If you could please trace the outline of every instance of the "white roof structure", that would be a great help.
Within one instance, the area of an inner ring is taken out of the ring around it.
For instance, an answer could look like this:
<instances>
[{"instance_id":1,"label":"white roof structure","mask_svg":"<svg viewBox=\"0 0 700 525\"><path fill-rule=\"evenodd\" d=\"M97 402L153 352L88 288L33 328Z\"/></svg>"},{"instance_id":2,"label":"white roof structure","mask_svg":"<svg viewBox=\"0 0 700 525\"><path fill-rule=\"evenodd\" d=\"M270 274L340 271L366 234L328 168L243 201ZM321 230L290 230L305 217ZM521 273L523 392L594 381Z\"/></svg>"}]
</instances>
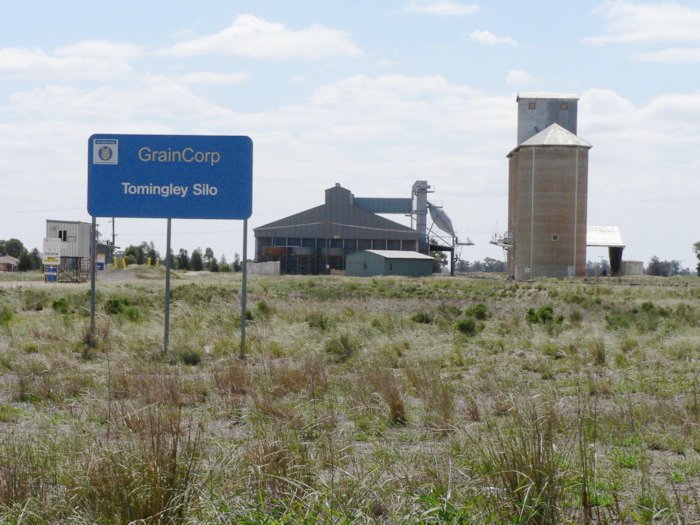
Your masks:
<instances>
[{"instance_id":1,"label":"white roof structure","mask_svg":"<svg viewBox=\"0 0 700 525\"><path fill-rule=\"evenodd\" d=\"M377 250L372 249L364 251L378 255L387 259L394 259L433 260L434 258L424 254L418 252L412 251L388 250Z\"/></svg>"},{"instance_id":2,"label":"white roof structure","mask_svg":"<svg viewBox=\"0 0 700 525\"><path fill-rule=\"evenodd\" d=\"M555 99L578 100L578 96L576 94L566 93L559 93L537 92L525 92L523 93L518 93L517 96L516 101L519 101L521 99Z\"/></svg>"},{"instance_id":3,"label":"white roof structure","mask_svg":"<svg viewBox=\"0 0 700 525\"><path fill-rule=\"evenodd\" d=\"M12 266L17 266L19 263L19 259L9 255L2 255L4 256L0 256L0 263L8 264Z\"/></svg>"},{"instance_id":4,"label":"white roof structure","mask_svg":"<svg viewBox=\"0 0 700 525\"><path fill-rule=\"evenodd\" d=\"M588 148L592 148L591 144L581 139L555 122L543 130L522 143L519 147L528 146L578 146Z\"/></svg>"},{"instance_id":5,"label":"white roof structure","mask_svg":"<svg viewBox=\"0 0 700 525\"><path fill-rule=\"evenodd\" d=\"M625 245L622 239L619 227L615 226L589 226L587 228L587 246L592 247L624 247Z\"/></svg>"}]
</instances>

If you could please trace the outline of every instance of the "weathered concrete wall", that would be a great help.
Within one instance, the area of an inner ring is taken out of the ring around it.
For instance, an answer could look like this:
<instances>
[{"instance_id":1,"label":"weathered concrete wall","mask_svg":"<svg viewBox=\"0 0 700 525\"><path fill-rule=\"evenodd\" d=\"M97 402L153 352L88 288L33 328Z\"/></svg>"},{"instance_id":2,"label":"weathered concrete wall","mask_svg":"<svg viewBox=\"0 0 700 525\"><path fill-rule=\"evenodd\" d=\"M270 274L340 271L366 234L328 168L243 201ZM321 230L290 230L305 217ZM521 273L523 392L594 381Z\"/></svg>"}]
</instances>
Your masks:
<instances>
[{"instance_id":1,"label":"weathered concrete wall","mask_svg":"<svg viewBox=\"0 0 700 525\"><path fill-rule=\"evenodd\" d=\"M562 277L569 275L585 276L586 251L588 157L588 149L576 146L535 146L519 148L511 154L509 166L509 229L512 233L513 245L510 250L508 264L509 274L520 280L541 276Z\"/></svg>"},{"instance_id":2,"label":"weathered concrete wall","mask_svg":"<svg viewBox=\"0 0 700 525\"><path fill-rule=\"evenodd\" d=\"M280 275L280 261L274 261L270 262L261 262L255 263L247 262L247 269L248 275L260 275L269 276Z\"/></svg>"},{"instance_id":3,"label":"weathered concrete wall","mask_svg":"<svg viewBox=\"0 0 700 525\"><path fill-rule=\"evenodd\" d=\"M640 276L644 274L644 269L642 261L626 261L622 260L622 267L621 271L622 275L631 276Z\"/></svg>"}]
</instances>

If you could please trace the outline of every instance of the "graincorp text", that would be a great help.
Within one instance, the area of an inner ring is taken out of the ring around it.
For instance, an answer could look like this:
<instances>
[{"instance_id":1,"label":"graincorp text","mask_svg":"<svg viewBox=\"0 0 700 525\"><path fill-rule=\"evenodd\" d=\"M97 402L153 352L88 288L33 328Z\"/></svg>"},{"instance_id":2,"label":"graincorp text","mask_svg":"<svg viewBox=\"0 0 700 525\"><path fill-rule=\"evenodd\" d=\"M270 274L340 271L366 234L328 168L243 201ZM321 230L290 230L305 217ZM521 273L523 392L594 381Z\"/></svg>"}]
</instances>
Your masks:
<instances>
[{"instance_id":1,"label":"graincorp text","mask_svg":"<svg viewBox=\"0 0 700 525\"><path fill-rule=\"evenodd\" d=\"M141 147L138 152L139 159L144 162L170 162L201 163L206 163L212 166L216 165L221 159L221 154L216 151L196 151L190 147L186 147L181 150L173 150L169 148L166 150L154 150L148 147Z\"/></svg>"}]
</instances>

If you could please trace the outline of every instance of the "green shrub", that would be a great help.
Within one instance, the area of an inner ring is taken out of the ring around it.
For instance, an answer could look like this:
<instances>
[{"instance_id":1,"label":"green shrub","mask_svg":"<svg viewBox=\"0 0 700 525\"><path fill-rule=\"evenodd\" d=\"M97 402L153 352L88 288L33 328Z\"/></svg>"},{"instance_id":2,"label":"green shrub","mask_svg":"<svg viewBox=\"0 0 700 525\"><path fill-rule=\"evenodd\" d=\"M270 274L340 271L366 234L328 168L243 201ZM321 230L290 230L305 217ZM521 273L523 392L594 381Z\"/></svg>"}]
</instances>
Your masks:
<instances>
[{"instance_id":1,"label":"green shrub","mask_svg":"<svg viewBox=\"0 0 700 525\"><path fill-rule=\"evenodd\" d=\"M262 317L267 317L272 314L272 309L266 301L263 300L256 303L256 309L258 314Z\"/></svg>"},{"instance_id":2,"label":"green shrub","mask_svg":"<svg viewBox=\"0 0 700 525\"><path fill-rule=\"evenodd\" d=\"M31 288L24 291L23 295L24 303L23 310L34 311L42 311L48 303L48 293L43 290L36 290Z\"/></svg>"},{"instance_id":3,"label":"green shrub","mask_svg":"<svg viewBox=\"0 0 700 525\"><path fill-rule=\"evenodd\" d=\"M122 315L130 321L139 321L141 318L141 313L135 305L133 305L130 299L123 297L112 297L106 301L105 306L106 312L112 315Z\"/></svg>"},{"instance_id":4,"label":"green shrub","mask_svg":"<svg viewBox=\"0 0 700 525\"><path fill-rule=\"evenodd\" d=\"M325 352L333 356L337 360L341 362L347 361L358 349L358 344L347 334L341 334L340 336L329 339L325 344L324 347Z\"/></svg>"},{"instance_id":5,"label":"green shrub","mask_svg":"<svg viewBox=\"0 0 700 525\"><path fill-rule=\"evenodd\" d=\"M478 331L478 326L476 321L474 317L468 316L457 321L456 326L457 330L461 333L465 335L471 336L475 335Z\"/></svg>"},{"instance_id":6,"label":"green shrub","mask_svg":"<svg viewBox=\"0 0 700 525\"><path fill-rule=\"evenodd\" d=\"M467 309L466 314L472 316L478 320L485 320L490 317L490 313L485 305L481 303L479 303Z\"/></svg>"},{"instance_id":7,"label":"green shrub","mask_svg":"<svg viewBox=\"0 0 700 525\"><path fill-rule=\"evenodd\" d=\"M64 314L68 313L69 311L69 306L67 300L64 298L59 298L61 299L54 300L52 304L52 306L53 310L59 313Z\"/></svg>"},{"instance_id":8,"label":"green shrub","mask_svg":"<svg viewBox=\"0 0 700 525\"><path fill-rule=\"evenodd\" d=\"M555 318L553 307L550 305L546 305L536 310L529 308L526 314L526 319L529 324L545 324L562 323L564 319L563 315Z\"/></svg>"},{"instance_id":9,"label":"green shrub","mask_svg":"<svg viewBox=\"0 0 700 525\"><path fill-rule=\"evenodd\" d=\"M105 304L105 311L110 314L114 315L122 312L126 306L130 304L128 300L124 298L118 297L114 297L108 299Z\"/></svg>"},{"instance_id":10,"label":"green shrub","mask_svg":"<svg viewBox=\"0 0 700 525\"><path fill-rule=\"evenodd\" d=\"M201 363L202 359L202 354L199 350L193 349L183 349L179 354L180 360L185 364L191 366L195 366Z\"/></svg>"},{"instance_id":11,"label":"green shrub","mask_svg":"<svg viewBox=\"0 0 700 525\"><path fill-rule=\"evenodd\" d=\"M451 320L459 316L461 312L459 308L453 305L440 304L437 309L438 312L441 316Z\"/></svg>"},{"instance_id":12,"label":"green shrub","mask_svg":"<svg viewBox=\"0 0 700 525\"><path fill-rule=\"evenodd\" d=\"M10 306L6 305L2 305L0 308L0 325L7 325L11 321L14 316L15 312Z\"/></svg>"},{"instance_id":13,"label":"green shrub","mask_svg":"<svg viewBox=\"0 0 700 525\"><path fill-rule=\"evenodd\" d=\"M423 312L418 312L411 317L411 320L416 323L424 324L428 324L433 323L433 317L429 313Z\"/></svg>"}]
</instances>

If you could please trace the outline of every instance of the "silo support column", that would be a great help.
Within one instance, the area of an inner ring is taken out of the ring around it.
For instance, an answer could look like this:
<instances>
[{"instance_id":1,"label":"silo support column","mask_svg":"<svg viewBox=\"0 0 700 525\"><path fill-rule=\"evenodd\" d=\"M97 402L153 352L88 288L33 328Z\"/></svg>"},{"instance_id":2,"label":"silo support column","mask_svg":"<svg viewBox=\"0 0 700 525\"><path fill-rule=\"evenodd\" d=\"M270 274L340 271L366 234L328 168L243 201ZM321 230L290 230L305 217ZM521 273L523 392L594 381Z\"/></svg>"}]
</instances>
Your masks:
<instances>
[{"instance_id":1,"label":"silo support column","mask_svg":"<svg viewBox=\"0 0 700 525\"><path fill-rule=\"evenodd\" d=\"M620 276L621 270L622 254L625 247L609 247L609 254L611 273L612 276Z\"/></svg>"}]
</instances>

